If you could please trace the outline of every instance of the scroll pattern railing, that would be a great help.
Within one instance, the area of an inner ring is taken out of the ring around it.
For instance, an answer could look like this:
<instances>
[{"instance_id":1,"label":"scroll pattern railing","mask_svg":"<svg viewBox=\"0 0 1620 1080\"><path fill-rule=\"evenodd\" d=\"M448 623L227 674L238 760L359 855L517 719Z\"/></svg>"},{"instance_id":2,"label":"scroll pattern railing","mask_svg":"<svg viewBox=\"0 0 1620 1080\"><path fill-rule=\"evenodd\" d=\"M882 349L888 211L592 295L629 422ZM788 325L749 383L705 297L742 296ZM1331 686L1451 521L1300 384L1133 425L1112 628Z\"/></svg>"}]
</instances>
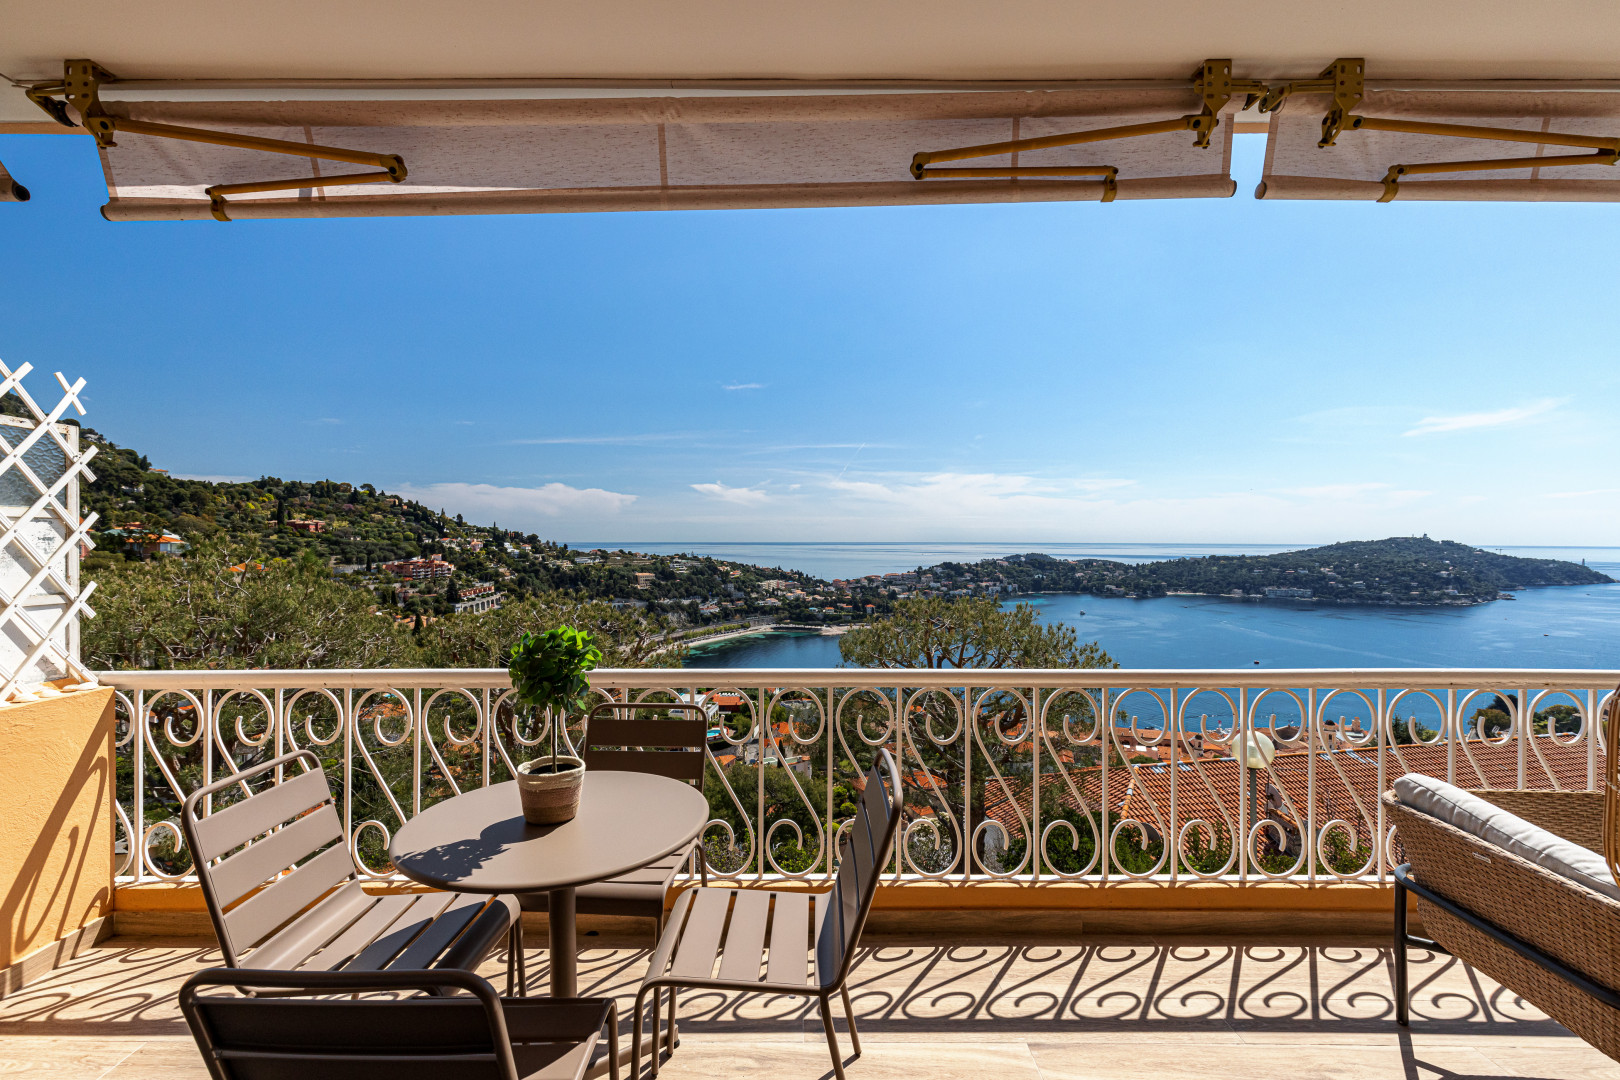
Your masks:
<instances>
[{"instance_id":1,"label":"scroll pattern railing","mask_svg":"<svg viewBox=\"0 0 1620 1080\"><path fill-rule=\"evenodd\" d=\"M742 879L827 877L837 827L854 815L859 780L880 745L902 762L908 810L890 875L960 884L999 879L1035 886L1063 880L1383 880L1399 853L1376 796L1405 771L1427 772L1467 787L1597 788L1602 772L1600 716L1620 672L1487 670L1138 671L710 670L597 671L592 684L603 700L688 703L711 718L705 788L714 815L704 839L711 872ZM190 868L176 822L184 795L230 772L296 748L321 755L340 803L357 868L369 877L389 877L386 849L394 830L425 807L473 787L504 781L549 736L548 719L513 707L504 670L105 672L101 681L117 688L119 872L124 881L182 880Z\"/></svg>"}]
</instances>

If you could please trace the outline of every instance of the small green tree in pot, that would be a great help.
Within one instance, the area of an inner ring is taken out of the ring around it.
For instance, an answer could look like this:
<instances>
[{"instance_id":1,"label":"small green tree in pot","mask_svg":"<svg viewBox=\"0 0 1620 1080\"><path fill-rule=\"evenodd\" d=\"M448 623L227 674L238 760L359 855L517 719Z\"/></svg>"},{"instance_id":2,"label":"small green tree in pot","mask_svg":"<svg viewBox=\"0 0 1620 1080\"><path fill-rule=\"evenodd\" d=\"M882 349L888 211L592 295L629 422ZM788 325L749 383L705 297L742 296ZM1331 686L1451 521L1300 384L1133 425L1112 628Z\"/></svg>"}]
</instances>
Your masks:
<instances>
[{"instance_id":1,"label":"small green tree in pot","mask_svg":"<svg viewBox=\"0 0 1620 1080\"><path fill-rule=\"evenodd\" d=\"M577 813L585 763L577 757L558 753L558 733L570 716L588 708L590 687L587 674L603 659L590 634L565 625L537 636L527 631L511 650L509 672L517 701L536 710L551 711L551 755L518 765L518 781L525 819L534 824L554 824L569 820Z\"/></svg>"}]
</instances>

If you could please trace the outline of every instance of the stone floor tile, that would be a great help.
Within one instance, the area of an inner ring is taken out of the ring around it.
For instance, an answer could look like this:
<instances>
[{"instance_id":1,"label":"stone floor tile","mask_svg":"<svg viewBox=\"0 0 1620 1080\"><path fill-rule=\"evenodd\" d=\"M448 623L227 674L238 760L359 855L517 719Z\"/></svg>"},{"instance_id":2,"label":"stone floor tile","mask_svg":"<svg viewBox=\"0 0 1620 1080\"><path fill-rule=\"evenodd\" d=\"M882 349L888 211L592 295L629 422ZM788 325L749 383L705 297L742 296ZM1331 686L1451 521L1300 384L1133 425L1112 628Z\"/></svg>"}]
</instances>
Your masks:
<instances>
[{"instance_id":1,"label":"stone floor tile","mask_svg":"<svg viewBox=\"0 0 1620 1080\"><path fill-rule=\"evenodd\" d=\"M1549 1020L1494 1025L1476 1021L1428 1023L1417 1021L1404 1031L1390 1019L1371 1022L1325 1020L1316 1022L1266 1023L1235 1022L1231 1025L1241 1042L1251 1045L1289 1045L1303 1043L1319 1045L1363 1045L1369 1042L1397 1044L1404 1037L1411 1046L1477 1048L1486 1044L1528 1048L1566 1048L1586 1045L1561 1026Z\"/></svg>"},{"instance_id":2,"label":"stone floor tile","mask_svg":"<svg viewBox=\"0 0 1620 1080\"><path fill-rule=\"evenodd\" d=\"M972 1080L1037 1080L1039 1073L1027 1045L1022 1042L980 1043L937 1042L929 1045L890 1043L863 1044L863 1055L852 1062L848 1045L842 1047L850 1080ZM700 1043L695 1039L682 1045L660 1070L660 1080L719 1080L770 1077L774 1080L820 1080L831 1075L831 1060L824 1041L790 1045L774 1043L742 1043L732 1040Z\"/></svg>"},{"instance_id":3,"label":"stone floor tile","mask_svg":"<svg viewBox=\"0 0 1620 1080\"><path fill-rule=\"evenodd\" d=\"M1315 1045L1303 1042L1288 1046L1180 1045L1173 1054L1153 1054L1150 1043L1138 1043L1113 1054L1096 1052L1096 1048L1031 1041L1030 1047L1043 1080L1139 1080L1150 1073L1154 1080L1253 1080L1257 1077L1276 1077L1291 1080L1396 1080L1403 1075L1402 1054L1397 1046L1357 1047ZM1488 1067L1488 1062L1480 1056L1477 1064ZM1458 1050L1455 1055L1466 1055L1472 1051ZM1406 1080L1434 1080L1410 1076Z\"/></svg>"},{"instance_id":4,"label":"stone floor tile","mask_svg":"<svg viewBox=\"0 0 1620 1080\"><path fill-rule=\"evenodd\" d=\"M1566 1048L1524 1047L1501 1045L1494 1040L1482 1043L1479 1052L1496 1067L1487 1075L1509 1077L1532 1077L1544 1080L1620 1080L1620 1064L1581 1041L1573 1039L1574 1045ZM1427 1055L1420 1051L1419 1058Z\"/></svg>"},{"instance_id":5,"label":"stone floor tile","mask_svg":"<svg viewBox=\"0 0 1620 1080\"><path fill-rule=\"evenodd\" d=\"M100 1080L207 1080L208 1071L192 1038L188 1035L182 1036L152 1039L143 1043L138 1050L105 1074Z\"/></svg>"},{"instance_id":6,"label":"stone floor tile","mask_svg":"<svg viewBox=\"0 0 1620 1080\"><path fill-rule=\"evenodd\" d=\"M79 1080L101 1077L138 1049L140 1044L134 1041L113 1041L105 1038L39 1037L17 1035L0 1038L0 1076L25 1075L32 1080Z\"/></svg>"}]
</instances>

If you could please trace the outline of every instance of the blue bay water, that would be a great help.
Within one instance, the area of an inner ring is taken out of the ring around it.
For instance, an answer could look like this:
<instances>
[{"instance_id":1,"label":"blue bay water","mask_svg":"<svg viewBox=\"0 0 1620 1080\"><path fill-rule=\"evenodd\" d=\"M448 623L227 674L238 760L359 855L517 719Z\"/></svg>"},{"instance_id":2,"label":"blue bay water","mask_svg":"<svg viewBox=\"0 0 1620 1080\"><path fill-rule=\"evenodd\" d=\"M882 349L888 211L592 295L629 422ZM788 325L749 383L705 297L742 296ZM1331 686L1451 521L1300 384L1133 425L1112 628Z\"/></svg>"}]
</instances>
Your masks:
<instances>
[{"instance_id":1,"label":"blue bay water","mask_svg":"<svg viewBox=\"0 0 1620 1080\"><path fill-rule=\"evenodd\" d=\"M1322 605L1304 601L1260 601L1186 596L1142 599L1067 594L1026 597L1044 619L1074 626L1082 640L1095 640L1124 667L1153 669L1371 667L1620 669L1620 584L1524 589L1513 598L1470 607L1418 608ZM786 562L801 547L808 550L797 567L826 576L850 576L953 559L963 561L1019 551L1042 550L1061 556L1091 555L1135 561L1202 554L1254 554L1293 549L1300 545L1224 546L1219 551L1159 545L1075 545L1023 545L733 545L707 553L749 562L742 549L769 548ZM813 633L772 633L739 638L693 650L688 666L722 668L825 668L841 666L838 637ZM1580 561L1620 579L1620 548L1499 548L1504 554ZM1215 726L1231 725L1230 709L1211 695L1192 710L1207 713ZM1294 722L1297 709L1282 695L1272 695L1260 717L1276 712L1280 723ZM1409 699L1401 711L1433 726L1437 710L1423 699ZM1158 726L1151 700L1140 705L1143 727ZM876 554L889 563L859 562ZM838 571L810 569L817 565L838 565ZM1541 705L1575 702L1550 698Z\"/></svg>"},{"instance_id":2,"label":"blue bay water","mask_svg":"<svg viewBox=\"0 0 1620 1080\"><path fill-rule=\"evenodd\" d=\"M1073 625L1083 640L1097 640L1122 666L1137 668L1466 667L1620 668L1620 584L1522 590L1516 598L1463 608L1402 608L1329 606L1287 601L1245 601L1197 597L1133 599L1079 595L1029 597L1043 619ZM770 634L734 640L693 654L693 667L829 667L841 664L837 636Z\"/></svg>"},{"instance_id":3,"label":"blue bay water","mask_svg":"<svg viewBox=\"0 0 1620 1080\"><path fill-rule=\"evenodd\" d=\"M1136 599L1057 595L1030 598L1045 619L1074 625L1083 640L1097 640L1123 666L1133 668L1245 668L1252 670L1311 667L1376 667L1620 669L1620 584L1525 590L1515 598L1467 608L1316 607L1294 602L1261 602L1182 597ZM814 634L776 633L747 637L692 651L689 666L739 669L840 667L839 637ZM1231 728L1232 702L1207 691L1188 703L1188 724ZM1260 726L1298 723L1300 704L1285 693L1271 692L1255 703ZM1432 730L1440 729L1440 704L1419 694L1403 698L1396 711ZM1123 716L1137 716L1143 729L1163 725L1162 708L1148 695L1136 693L1122 702ZM1513 687L1480 687L1481 696L1460 701L1467 713L1489 706L1496 689L1512 695ZM1353 694L1336 697L1333 710L1359 717L1371 714ZM1536 705L1581 705L1577 700L1555 693Z\"/></svg>"}]
</instances>

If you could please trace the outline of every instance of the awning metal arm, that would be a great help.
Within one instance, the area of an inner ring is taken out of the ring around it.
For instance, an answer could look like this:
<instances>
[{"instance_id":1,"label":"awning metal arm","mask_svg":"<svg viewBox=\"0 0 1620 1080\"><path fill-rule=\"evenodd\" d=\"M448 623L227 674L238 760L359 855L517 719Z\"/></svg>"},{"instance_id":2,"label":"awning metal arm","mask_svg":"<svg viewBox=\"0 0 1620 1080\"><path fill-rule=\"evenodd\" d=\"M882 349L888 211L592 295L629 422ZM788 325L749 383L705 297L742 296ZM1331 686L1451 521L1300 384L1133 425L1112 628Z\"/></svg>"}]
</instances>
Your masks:
<instances>
[{"instance_id":1,"label":"awning metal arm","mask_svg":"<svg viewBox=\"0 0 1620 1080\"><path fill-rule=\"evenodd\" d=\"M1268 89L1261 81L1232 79L1230 59L1206 60L1192 76L1193 89L1204 100L1201 112L1173 119L914 154L910 171L915 179L977 177L1013 178L1027 176L1104 176L1105 191L1103 201L1112 201L1118 169L1108 165L1032 167L1016 165L942 169L929 167L936 163L1008 154L1183 131L1195 132L1194 146L1206 149L1219 122L1219 114L1235 94L1247 94L1252 102Z\"/></svg>"},{"instance_id":2,"label":"awning metal arm","mask_svg":"<svg viewBox=\"0 0 1620 1080\"><path fill-rule=\"evenodd\" d=\"M1335 102L1323 120L1319 147L1332 146L1343 131L1366 130L1589 149L1593 154L1487 159L1392 165L1383 179L1384 193L1378 201L1389 202L1398 196L1400 179L1406 176L1526 168L1542 168L1620 164L1620 138L1613 137L1361 116L1354 112L1365 96L1363 59L1342 57L1329 66L1318 79L1299 81L1272 88L1259 100L1258 109L1263 112L1275 111L1292 93L1331 93Z\"/></svg>"},{"instance_id":3,"label":"awning metal arm","mask_svg":"<svg viewBox=\"0 0 1620 1080\"><path fill-rule=\"evenodd\" d=\"M1620 155L1613 151L1602 151L1588 155L1564 155L1549 157L1522 157L1411 164L1398 164L1390 167L1382 181L1385 190L1378 202L1390 202L1398 195L1400 178L1411 175L1527 168L1542 168L1585 165L1613 165L1620 161Z\"/></svg>"},{"instance_id":4,"label":"awning metal arm","mask_svg":"<svg viewBox=\"0 0 1620 1080\"><path fill-rule=\"evenodd\" d=\"M115 76L91 60L65 60L62 82L34 85L25 92L32 101L64 126L77 128L66 106L75 107L85 127L102 147L115 147L115 133L124 132L305 158L373 166L382 172L309 177L252 183L215 185L206 189L214 216L221 221L230 220L226 213L225 195L383 182L401 183L408 176L405 164L399 156L272 139L213 130L147 122L107 114L98 96L102 84L117 81Z\"/></svg>"}]
</instances>

